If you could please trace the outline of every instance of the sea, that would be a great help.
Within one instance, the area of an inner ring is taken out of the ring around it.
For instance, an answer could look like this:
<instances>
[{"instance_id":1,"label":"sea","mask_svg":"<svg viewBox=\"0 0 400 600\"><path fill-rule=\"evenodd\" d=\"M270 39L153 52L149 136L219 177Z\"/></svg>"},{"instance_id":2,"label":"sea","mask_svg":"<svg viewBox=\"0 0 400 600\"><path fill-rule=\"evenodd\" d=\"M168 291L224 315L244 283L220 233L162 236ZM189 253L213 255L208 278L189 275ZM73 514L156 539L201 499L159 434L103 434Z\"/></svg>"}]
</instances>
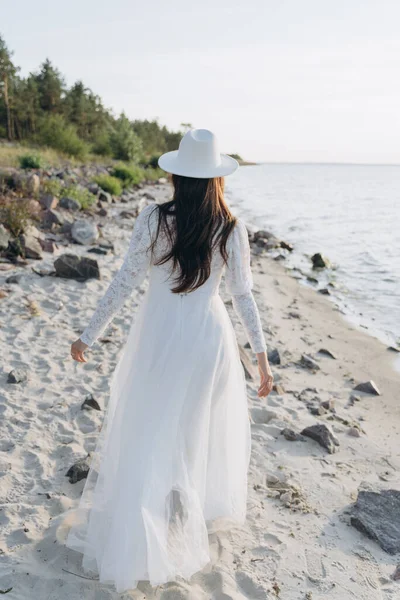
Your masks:
<instances>
[{"instance_id":1,"label":"sea","mask_svg":"<svg viewBox=\"0 0 400 600\"><path fill-rule=\"evenodd\" d=\"M252 229L265 229L293 245L294 249L286 258L286 264L301 283L319 289L331 283L329 297L349 321L390 345L400 346L400 166L329 164L259 164L241 167L226 179L226 196L234 213L242 218ZM318 252L328 258L332 267L316 274L312 267L311 256ZM319 284L308 282L307 276L318 277ZM395 360L396 366L400 366L400 355Z\"/></svg>"}]
</instances>

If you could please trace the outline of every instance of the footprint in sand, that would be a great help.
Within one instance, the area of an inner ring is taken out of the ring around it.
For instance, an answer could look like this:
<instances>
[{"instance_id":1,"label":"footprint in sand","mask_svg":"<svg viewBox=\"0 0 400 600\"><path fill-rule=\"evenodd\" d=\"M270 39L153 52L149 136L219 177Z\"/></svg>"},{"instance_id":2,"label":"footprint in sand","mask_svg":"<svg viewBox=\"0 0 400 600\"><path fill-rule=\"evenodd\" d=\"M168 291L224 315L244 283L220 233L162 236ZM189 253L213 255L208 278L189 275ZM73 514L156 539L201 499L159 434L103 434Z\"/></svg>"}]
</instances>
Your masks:
<instances>
[{"instance_id":1,"label":"footprint in sand","mask_svg":"<svg viewBox=\"0 0 400 600\"><path fill-rule=\"evenodd\" d=\"M267 590L260 584L255 581L247 574L238 570L235 575L236 581L239 589L243 594L247 598L253 600L270 600L267 594Z\"/></svg>"}]
</instances>

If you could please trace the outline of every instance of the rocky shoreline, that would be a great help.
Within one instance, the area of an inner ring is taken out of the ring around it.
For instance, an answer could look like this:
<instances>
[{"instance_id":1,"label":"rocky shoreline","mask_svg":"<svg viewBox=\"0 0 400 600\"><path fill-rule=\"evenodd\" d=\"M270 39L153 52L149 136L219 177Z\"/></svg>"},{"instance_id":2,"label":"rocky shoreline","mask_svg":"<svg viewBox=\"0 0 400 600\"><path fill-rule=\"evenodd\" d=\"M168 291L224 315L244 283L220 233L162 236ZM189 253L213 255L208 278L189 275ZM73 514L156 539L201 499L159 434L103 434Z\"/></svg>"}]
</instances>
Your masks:
<instances>
[{"instance_id":1,"label":"rocky shoreline","mask_svg":"<svg viewBox=\"0 0 400 600\"><path fill-rule=\"evenodd\" d=\"M398 435L400 419L398 396L400 377L391 366L393 354L378 340L347 324L327 297L299 284L286 270L284 257L293 250L289 244L264 231L250 233L254 279L254 294L259 307L275 379L274 390L265 401L256 397L257 369L227 295L221 292L236 328L247 379L253 450L249 474L248 520L242 528L210 536L213 563L189 582L172 583L152 590L146 583L124 598L210 600L234 599L335 600L384 597L394 599L399 592L400 504ZM147 283L137 289L101 339L88 354L89 362L82 366L71 361L68 346L84 329L99 299L121 263L137 212L149 203L165 201L171 193L165 180L130 188L117 198L91 186L96 167L85 170L51 171L39 175L39 187L28 200L39 218L33 228L13 236L1 230L0 292L2 375L0 454L2 539L0 546L4 566L0 568L0 591L12 590L12 598L121 598L112 589L84 577L78 555L62 546L64 532L59 529L59 515L77 503L107 403L109 379L123 347L130 323ZM61 173L96 197L87 210L60 196L40 193L41 180L61 178ZM17 182L9 197L18 190Z\"/></svg>"}]
</instances>

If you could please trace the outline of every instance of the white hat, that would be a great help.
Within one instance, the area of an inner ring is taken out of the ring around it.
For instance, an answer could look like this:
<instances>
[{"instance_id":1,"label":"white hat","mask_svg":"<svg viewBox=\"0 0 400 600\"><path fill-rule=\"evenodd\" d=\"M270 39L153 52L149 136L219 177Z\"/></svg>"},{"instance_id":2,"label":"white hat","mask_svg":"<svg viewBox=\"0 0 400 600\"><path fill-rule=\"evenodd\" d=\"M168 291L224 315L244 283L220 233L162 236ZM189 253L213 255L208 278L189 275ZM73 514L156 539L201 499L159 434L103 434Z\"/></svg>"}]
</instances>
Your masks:
<instances>
[{"instance_id":1,"label":"white hat","mask_svg":"<svg viewBox=\"0 0 400 600\"><path fill-rule=\"evenodd\" d=\"M158 164L160 168L170 173L183 176L197 178L208 178L221 177L233 173L239 166L238 162L233 158L227 155L219 153L217 140L215 135L210 131L206 129L191 129L183 137L179 145L179 150L168 152L159 157Z\"/></svg>"}]
</instances>

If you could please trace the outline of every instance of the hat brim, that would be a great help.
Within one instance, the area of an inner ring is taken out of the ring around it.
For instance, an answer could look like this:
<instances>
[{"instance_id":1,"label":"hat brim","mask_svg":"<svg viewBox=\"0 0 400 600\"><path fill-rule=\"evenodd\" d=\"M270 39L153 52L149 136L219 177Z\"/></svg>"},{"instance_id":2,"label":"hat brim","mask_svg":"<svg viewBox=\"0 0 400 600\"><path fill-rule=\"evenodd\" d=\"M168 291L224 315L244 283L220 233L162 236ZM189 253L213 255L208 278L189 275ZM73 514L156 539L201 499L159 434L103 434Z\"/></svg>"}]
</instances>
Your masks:
<instances>
[{"instance_id":1,"label":"hat brim","mask_svg":"<svg viewBox=\"0 0 400 600\"><path fill-rule=\"evenodd\" d=\"M229 155L221 154L221 164L214 168L206 168L200 164L189 167L186 165L182 165L179 161L178 150L164 153L158 160L158 164L160 168L169 173L188 177L199 178L210 178L221 177L229 175L236 171L239 166L239 163Z\"/></svg>"}]
</instances>

